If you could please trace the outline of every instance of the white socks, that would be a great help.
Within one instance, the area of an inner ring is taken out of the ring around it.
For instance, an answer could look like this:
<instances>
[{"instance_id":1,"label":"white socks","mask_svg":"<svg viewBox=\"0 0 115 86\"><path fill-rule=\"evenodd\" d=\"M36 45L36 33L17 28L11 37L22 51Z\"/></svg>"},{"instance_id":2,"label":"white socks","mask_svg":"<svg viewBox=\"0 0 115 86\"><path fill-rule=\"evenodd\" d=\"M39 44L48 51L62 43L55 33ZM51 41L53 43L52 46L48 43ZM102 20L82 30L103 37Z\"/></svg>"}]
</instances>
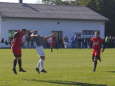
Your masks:
<instances>
[{"instance_id":1,"label":"white socks","mask_svg":"<svg viewBox=\"0 0 115 86\"><path fill-rule=\"evenodd\" d=\"M40 73L44 68L44 60L40 58L37 64L37 68L39 68Z\"/></svg>"}]
</instances>

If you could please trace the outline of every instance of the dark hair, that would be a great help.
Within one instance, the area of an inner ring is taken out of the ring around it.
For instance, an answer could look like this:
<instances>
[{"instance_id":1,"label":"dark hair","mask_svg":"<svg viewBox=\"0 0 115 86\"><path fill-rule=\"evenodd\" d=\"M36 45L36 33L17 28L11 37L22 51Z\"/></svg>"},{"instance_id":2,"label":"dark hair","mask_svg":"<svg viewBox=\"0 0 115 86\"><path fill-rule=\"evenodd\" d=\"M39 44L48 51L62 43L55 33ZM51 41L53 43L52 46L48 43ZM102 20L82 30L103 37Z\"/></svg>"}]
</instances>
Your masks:
<instances>
[{"instance_id":1,"label":"dark hair","mask_svg":"<svg viewBox=\"0 0 115 86\"><path fill-rule=\"evenodd\" d=\"M100 31L95 31L95 33L100 34Z\"/></svg>"},{"instance_id":2,"label":"dark hair","mask_svg":"<svg viewBox=\"0 0 115 86\"><path fill-rule=\"evenodd\" d=\"M28 31L26 29L22 29L22 31Z\"/></svg>"}]
</instances>

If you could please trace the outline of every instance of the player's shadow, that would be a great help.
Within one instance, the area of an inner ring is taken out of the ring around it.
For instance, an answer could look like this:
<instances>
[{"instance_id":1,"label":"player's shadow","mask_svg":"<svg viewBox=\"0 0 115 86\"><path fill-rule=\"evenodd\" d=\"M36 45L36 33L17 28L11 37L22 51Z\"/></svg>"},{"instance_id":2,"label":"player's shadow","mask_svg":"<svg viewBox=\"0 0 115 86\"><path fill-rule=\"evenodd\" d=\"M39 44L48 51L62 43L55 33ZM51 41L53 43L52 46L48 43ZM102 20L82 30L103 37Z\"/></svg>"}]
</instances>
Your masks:
<instances>
[{"instance_id":1,"label":"player's shadow","mask_svg":"<svg viewBox=\"0 0 115 86\"><path fill-rule=\"evenodd\" d=\"M77 86L75 85L84 86L106 86L108 85L102 84L94 84L86 83L78 82L68 81L54 80L43 80L31 79L33 80L24 79L24 80L28 81L41 82L48 83L57 84L64 85L68 85Z\"/></svg>"},{"instance_id":2,"label":"player's shadow","mask_svg":"<svg viewBox=\"0 0 115 86\"><path fill-rule=\"evenodd\" d=\"M105 71L108 72L115 73L115 71Z\"/></svg>"}]
</instances>

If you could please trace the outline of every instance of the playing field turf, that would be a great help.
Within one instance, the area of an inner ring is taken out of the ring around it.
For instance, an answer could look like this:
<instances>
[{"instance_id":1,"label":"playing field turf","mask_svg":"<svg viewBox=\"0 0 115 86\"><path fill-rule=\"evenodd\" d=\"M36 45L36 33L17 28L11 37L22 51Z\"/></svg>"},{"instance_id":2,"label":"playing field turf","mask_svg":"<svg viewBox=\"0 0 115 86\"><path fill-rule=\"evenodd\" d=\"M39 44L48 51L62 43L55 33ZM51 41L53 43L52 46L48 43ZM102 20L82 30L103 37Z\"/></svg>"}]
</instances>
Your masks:
<instances>
[{"instance_id":1,"label":"playing field turf","mask_svg":"<svg viewBox=\"0 0 115 86\"><path fill-rule=\"evenodd\" d=\"M28 71L25 73L19 73L18 71L18 75L13 74L12 69L12 64L13 56L10 50L11 49L0 49L0 86L115 86L115 49L106 49L104 53L102 55L102 62L98 65L96 73L92 72L91 52L91 50L89 49L62 49L54 50L54 52L52 54L49 49L47 49L45 50L46 54L46 68L48 72L47 74L42 74L44 73L38 74L35 70L36 64L38 60L38 55L37 55L35 50L33 49L24 49L23 52L23 58L22 56L23 62L23 67Z\"/></svg>"}]
</instances>

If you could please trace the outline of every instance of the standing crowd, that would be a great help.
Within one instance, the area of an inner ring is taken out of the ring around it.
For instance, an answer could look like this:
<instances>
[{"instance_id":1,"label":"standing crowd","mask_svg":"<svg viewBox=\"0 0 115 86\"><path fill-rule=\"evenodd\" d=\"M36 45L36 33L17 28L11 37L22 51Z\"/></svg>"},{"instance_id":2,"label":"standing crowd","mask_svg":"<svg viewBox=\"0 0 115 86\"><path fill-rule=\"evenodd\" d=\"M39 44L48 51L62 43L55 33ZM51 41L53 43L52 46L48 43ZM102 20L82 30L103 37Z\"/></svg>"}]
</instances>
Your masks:
<instances>
[{"instance_id":1,"label":"standing crowd","mask_svg":"<svg viewBox=\"0 0 115 86\"><path fill-rule=\"evenodd\" d=\"M87 37L83 37L74 33L72 37L71 38L67 36L61 37L63 38L54 37L47 39L49 40L44 40L43 45L45 48L52 48L50 49L55 48L91 48L90 38L92 37L86 38ZM32 48L36 47L34 45L34 41L35 40L31 39L30 34L31 36L32 31L28 31L28 32L23 38L25 41L24 45L21 47L26 48ZM115 37L110 36L106 36L104 40L106 41L107 45L106 47L109 48L115 48ZM7 40L6 41L3 37L0 41L0 48L8 48L10 47L12 38L10 38Z\"/></svg>"}]
</instances>

